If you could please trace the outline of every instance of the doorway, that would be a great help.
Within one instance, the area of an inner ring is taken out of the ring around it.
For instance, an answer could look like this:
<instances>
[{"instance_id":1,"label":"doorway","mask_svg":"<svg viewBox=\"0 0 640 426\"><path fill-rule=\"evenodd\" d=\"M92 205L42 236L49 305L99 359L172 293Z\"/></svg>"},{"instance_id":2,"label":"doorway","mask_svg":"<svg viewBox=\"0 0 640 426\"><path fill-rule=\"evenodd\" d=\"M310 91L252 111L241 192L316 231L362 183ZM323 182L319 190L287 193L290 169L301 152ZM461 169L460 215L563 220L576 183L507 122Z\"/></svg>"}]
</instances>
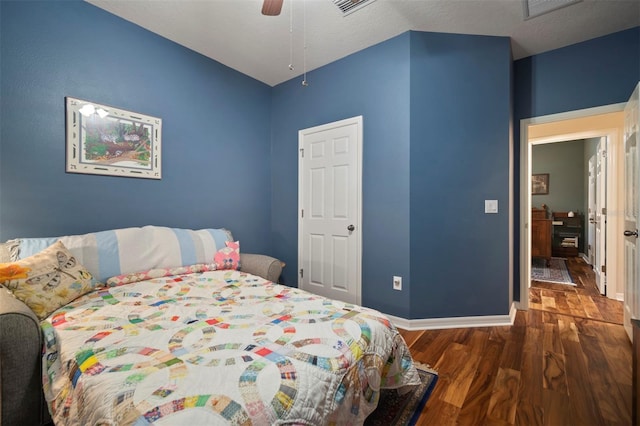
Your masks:
<instances>
[{"instance_id":1,"label":"doorway","mask_svg":"<svg viewBox=\"0 0 640 426\"><path fill-rule=\"evenodd\" d=\"M544 176L546 179L544 191L532 191L532 206L538 216L544 214L546 221L542 222L533 221L532 226L546 222L545 234L536 236L532 241L532 247L538 248L538 252L532 249L532 255L540 255L540 249L547 256L552 256L555 260L547 259L547 265L553 265L553 274L560 273L563 263L559 258L581 257L594 269L596 284L601 295L606 295L605 255L606 215L606 160L608 140L605 136L596 138L538 143L532 141L532 173L534 177Z\"/></svg>"},{"instance_id":2,"label":"doorway","mask_svg":"<svg viewBox=\"0 0 640 426\"><path fill-rule=\"evenodd\" d=\"M519 309L529 309L528 293L531 280L531 264L530 260L531 240L530 230L532 199L531 193L532 147L534 143L547 143L583 139L606 137L609 142L607 159L606 200L608 216L606 242L608 263L606 273L610 285L608 297L621 300L623 296L623 278L622 240L617 236L622 235L623 189L624 176L622 176L623 164L622 133L624 118L623 109L624 103L521 120L521 133L520 218L521 222L520 231L520 298Z\"/></svg>"}]
</instances>

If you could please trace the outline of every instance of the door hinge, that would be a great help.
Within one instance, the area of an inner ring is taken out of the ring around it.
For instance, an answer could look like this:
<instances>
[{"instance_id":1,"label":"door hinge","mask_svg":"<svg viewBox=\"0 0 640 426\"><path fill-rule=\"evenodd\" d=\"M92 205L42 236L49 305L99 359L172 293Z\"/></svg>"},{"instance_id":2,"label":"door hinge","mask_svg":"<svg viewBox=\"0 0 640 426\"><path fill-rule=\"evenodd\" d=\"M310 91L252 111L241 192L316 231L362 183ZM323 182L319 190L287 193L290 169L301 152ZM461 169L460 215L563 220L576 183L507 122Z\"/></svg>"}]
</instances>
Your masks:
<instances>
[{"instance_id":1,"label":"door hinge","mask_svg":"<svg viewBox=\"0 0 640 426\"><path fill-rule=\"evenodd\" d=\"M304 148L300 148L300 153L302 158L304 158Z\"/></svg>"},{"instance_id":2,"label":"door hinge","mask_svg":"<svg viewBox=\"0 0 640 426\"><path fill-rule=\"evenodd\" d=\"M601 272L605 274L606 274L606 265L602 265L601 268Z\"/></svg>"},{"instance_id":3,"label":"door hinge","mask_svg":"<svg viewBox=\"0 0 640 426\"><path fill-rule=\"evenodd\" d=\"M304 209L301 209L301 217L304 218Z\"/></svg>"},{"instance_id":4,"label":"door hinge","mask_svg":"<svg viewBox=\"0 0 640 426\"><path fill-rule=\"evenodd\" d=\"M303 278L303 270L301 267L300 272L300 278Z\"/></svg>"},{"instance_id":5,"label":"door hinge","mask_svg":"<svg viewBox=\"0 0 640 426\"><path fill-rule=\"evenodd\" d=\"M607 214L607 209L608 208L604 207L602 209L602 214L605 215Z\"/></svg>"}]
</instances>

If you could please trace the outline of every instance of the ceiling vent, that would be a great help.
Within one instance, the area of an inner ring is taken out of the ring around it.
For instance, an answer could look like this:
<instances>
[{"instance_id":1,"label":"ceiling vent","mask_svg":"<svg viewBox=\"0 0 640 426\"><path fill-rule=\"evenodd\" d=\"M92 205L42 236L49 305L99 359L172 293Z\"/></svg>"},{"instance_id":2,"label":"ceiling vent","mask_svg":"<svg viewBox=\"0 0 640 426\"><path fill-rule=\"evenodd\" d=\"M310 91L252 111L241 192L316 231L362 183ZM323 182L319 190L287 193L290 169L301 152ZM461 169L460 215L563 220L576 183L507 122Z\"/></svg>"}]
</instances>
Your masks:
<instances>
[{"instance_id":1,"label":"ceiling vent","mask_svg":"<svg viewBox=\"0 0 640 426\"><path fill-rule=\"evenodd\" d=\"M332 0L335 5L340 9L344 16L348 15L374 2L376 0Z\"/></svg>"},{"instance_id":2,"label":"ceiling vent","mask_svg":"<svg viewBox=\"0 0 640 426\"><path fill-rule=\"evenodd\" d=\"M551 12L576 3L583 1L581 0L524 0L524 19L526 20Z\"/></svg>"}]
</instances>

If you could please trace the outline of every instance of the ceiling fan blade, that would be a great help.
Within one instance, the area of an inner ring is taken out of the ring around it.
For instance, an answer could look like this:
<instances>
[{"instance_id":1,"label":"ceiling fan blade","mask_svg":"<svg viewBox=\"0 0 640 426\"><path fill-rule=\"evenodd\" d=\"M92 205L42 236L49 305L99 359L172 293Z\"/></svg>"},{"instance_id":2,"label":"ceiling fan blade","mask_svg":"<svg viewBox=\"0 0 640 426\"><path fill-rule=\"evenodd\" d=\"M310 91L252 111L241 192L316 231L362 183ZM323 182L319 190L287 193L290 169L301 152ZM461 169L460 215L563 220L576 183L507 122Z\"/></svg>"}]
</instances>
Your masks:
<instances>
[{"instance_id":1,"label":"ceiling fan blade","mask_svg":"<svg viewBox=\"0 0 640 426\"><path fill-rule=\"evenodd\" d=\"M276 16L280 14L283 4L283 0L263 0L262 14L268 16Z\"/></svg>"}]
</instances>

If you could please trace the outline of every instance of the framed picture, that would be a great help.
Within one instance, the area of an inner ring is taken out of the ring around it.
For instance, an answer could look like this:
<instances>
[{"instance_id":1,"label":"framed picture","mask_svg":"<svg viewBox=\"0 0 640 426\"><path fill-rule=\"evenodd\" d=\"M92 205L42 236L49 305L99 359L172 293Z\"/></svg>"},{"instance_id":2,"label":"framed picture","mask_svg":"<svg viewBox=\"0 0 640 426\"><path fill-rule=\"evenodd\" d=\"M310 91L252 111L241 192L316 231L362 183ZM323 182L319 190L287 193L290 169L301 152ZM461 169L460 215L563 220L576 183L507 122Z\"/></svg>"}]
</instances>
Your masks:
<instances>
[{"instance_id":1,"label":"framed picture","mask_svg":"<svg viewBox=\"0 0 640 426\"><path fill-rule=\"evenodd\" d=\"M545 195L549 193L549 174L533 174L531 183L532 191L532 195Z\"/></svg>"},{"instance_id":2,"label":"framed picture","mask_svg":"<svg viewBox=\"0 0 640 426\"><path fill-rule=\"evenodd\" d=\"M157 179L161 179L161 141L162 119L70 97L66 97L66 172Z\"/></svg>"}]
</instances>

